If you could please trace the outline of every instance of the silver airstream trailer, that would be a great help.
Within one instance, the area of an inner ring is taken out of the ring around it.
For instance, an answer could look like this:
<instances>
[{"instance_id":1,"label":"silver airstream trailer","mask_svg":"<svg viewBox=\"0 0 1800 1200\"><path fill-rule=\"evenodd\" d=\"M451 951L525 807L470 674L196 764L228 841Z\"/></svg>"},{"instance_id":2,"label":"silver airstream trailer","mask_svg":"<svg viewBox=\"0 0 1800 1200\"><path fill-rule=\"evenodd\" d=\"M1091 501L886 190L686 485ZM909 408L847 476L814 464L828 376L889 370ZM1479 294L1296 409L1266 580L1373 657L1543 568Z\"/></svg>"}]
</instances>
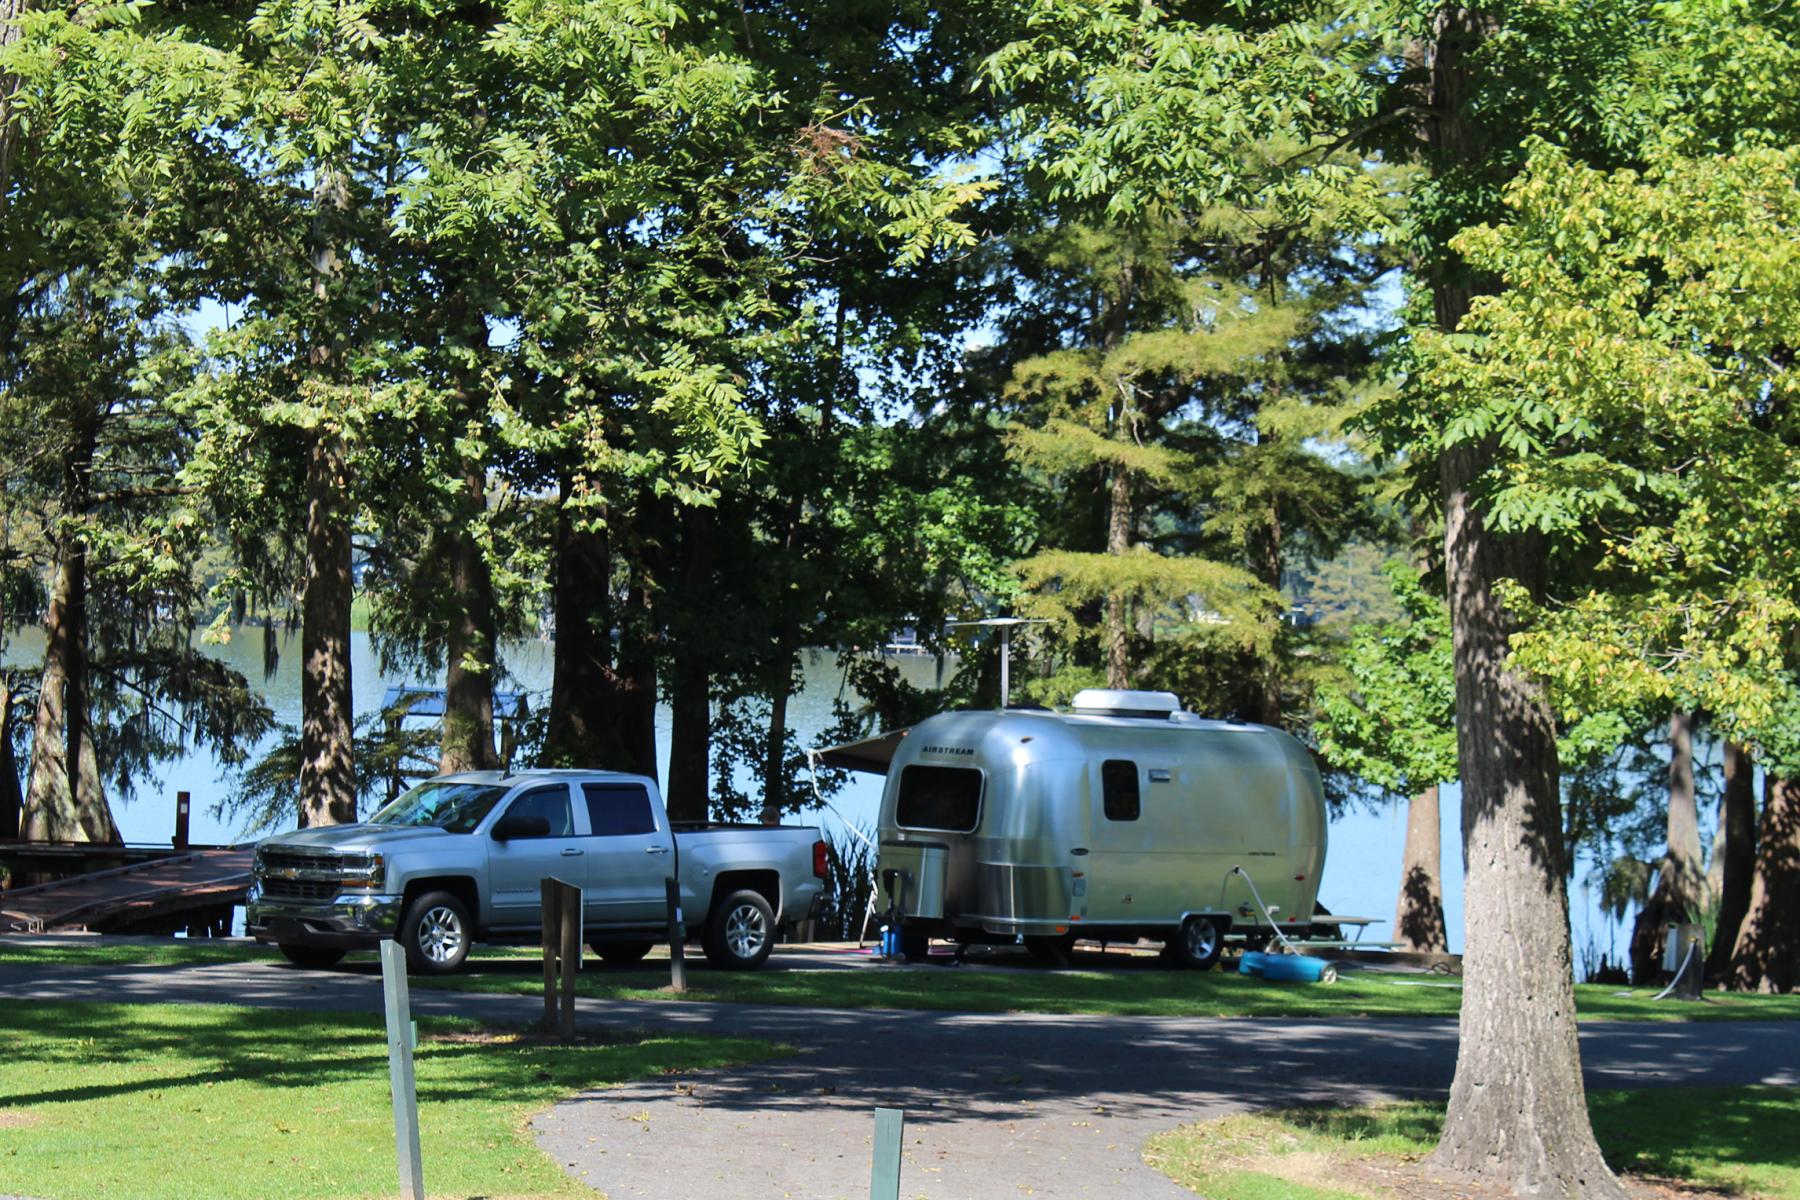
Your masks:
<instances>
[{"instance_id":1,"label":"silver airstream trailer","mask_svg":"<svg viewBox=\"0 0 1800 1200\"><path fill-rule=\"evenodd\" d=\"M1244 933L1253 943L1272 935L1264 909L1286 933L1301 934L1310 925L1326 850L1327 822L1318 771L1303 745L1279 729L1199 718L1169 693L1089 690L1076 695L1072 713L1017 709L944 713L903 731L827 751L821 761L888 775L879 816L879 872L884 910L900 916L907 955L918 955L933 935L971 943L1022 940L1041 958L1062 961L1075 938L1163 941L1172 961L1202 969L1215 961L1227 932Z\"/></svg>"}]
</instances>

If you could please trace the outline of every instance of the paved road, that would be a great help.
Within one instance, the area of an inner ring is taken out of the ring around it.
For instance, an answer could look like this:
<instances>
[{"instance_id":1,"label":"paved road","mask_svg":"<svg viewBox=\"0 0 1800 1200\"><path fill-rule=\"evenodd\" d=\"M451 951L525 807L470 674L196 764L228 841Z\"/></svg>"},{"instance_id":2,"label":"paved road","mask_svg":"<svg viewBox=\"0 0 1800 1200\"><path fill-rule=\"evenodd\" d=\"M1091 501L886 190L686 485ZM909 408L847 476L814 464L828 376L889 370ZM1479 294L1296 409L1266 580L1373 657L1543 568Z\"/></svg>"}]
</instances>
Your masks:
<instances>
[{"instance_id":1,"label":"paved road","mask_svg":"<svg viewBox=\"0 0 1800 1200\"><path fill-rule=\"evenodd\" d=\"M1140 1162L1145 1139L1179 1122L1256 1106L1438 1094L1449 1085L1455 1050L1455 1023L1441 1020L1240 1020L825 1010L680 1003L582 1001L581 1022L618 1028L677 1028L779 1040L799 1048L788 1058L732 1071L648 1080L576 1097L538 1119L538 1141L569 1170L620 1200L866 1196L873 1105L902 1106L908 1118L902 1195L932 1200L1037 1197L1191 1197ZM233 1003L339 1011L379 1011L380 987L373 974L307 973L264 962L174 968L0 967L0 998ZM1591 1023L1582 1027L1583 1054L1590 1087L1760 1082L1800 1087L1800 1022L1692 1024ZM413 993L416 1011L519 1023L542 1011L530 998L420 991Z\"/></svg>"}]
</instances>

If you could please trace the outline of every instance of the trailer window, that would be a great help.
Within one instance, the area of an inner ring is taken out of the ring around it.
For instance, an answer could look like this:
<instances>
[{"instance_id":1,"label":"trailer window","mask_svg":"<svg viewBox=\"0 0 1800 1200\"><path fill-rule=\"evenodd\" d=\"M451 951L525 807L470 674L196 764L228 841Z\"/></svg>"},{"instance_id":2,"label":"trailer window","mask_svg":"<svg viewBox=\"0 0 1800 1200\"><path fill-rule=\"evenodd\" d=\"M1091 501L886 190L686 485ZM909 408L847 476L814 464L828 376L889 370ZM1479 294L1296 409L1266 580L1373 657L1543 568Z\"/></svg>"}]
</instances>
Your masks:
<instances>
[{"instance_id":1,"label":"trailer window","mask_svg":"<svg viewBox=\"0 0 1800 1200\"><path fill-rule=\"evenodd\" d=\"M902 770L896 809L896 823L903 827L959 832L972 832L978 824L983 777L981 772L970 768L910 765Z\"/></svg>"},{"instance_id":2,"label":"trailer window","mask_svg":"<svg viewBox=\"0 0 1800 1200\"><path fill-rule=\"evenodd\" d=\"M1139 773L1136 763L1126 760L1104 760L1101 769L1104 817L1113 821L1136 821L1140 815Z\"/></svg>"}]
</instances>

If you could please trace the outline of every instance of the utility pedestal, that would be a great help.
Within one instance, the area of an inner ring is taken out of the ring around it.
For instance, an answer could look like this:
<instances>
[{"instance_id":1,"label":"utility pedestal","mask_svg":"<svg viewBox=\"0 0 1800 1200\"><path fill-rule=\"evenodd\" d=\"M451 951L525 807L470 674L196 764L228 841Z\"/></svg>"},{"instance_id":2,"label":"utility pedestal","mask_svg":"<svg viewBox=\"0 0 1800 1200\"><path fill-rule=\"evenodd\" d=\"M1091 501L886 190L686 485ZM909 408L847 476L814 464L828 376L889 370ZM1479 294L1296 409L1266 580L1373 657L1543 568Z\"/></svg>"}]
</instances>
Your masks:
<instances>
[{"instance_id":1,"label":"utility pedestal","mask_svg":"<svg viewBox=\"0 0 1800 1200\"><path fill-rule=\"evenodd\" d=\"M1663 967L1675 976L1666 994L1683 999L1702 1000L1705 953L1703 931L1699 924L1683 924L1672 925L1668 930Z\"/></svg>"}]
</instances>

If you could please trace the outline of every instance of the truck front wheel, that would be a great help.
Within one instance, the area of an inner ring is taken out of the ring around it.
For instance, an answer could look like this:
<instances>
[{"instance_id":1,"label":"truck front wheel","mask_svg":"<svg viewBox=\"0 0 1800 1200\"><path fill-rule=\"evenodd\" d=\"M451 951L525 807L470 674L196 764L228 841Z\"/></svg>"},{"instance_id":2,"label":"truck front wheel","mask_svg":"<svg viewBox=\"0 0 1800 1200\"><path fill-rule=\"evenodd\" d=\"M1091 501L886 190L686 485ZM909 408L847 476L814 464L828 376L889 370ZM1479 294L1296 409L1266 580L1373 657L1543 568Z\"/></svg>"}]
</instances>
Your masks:
<instances>
[{"instance_id":1,"label":"truck front wheel","mask_svg":"<svg viewBox=\"0 0 1800 1200\"><path fill-rule=\"evenodd\" d=\"M470 946L472 928L467 906L458 896L446 891L432 891L421 894L407 906L397 934L405 951L410 972L423 975L441 975L456 971L466 959Z\"/></svg>"},{"instance_id":2,"label":"truck front wheel","mask_svg":"<svg viewBox=\"0 0 1800 1200\"><path fill-rule=\"evenodd\" d=\"M703 937L703 947L709 963L726 969L745 970L760 967L771 953L774 937L774 914L767 900L755 890L744 889L732 893L716 904L708 918Z\"/></svg>"}]
</instances>

